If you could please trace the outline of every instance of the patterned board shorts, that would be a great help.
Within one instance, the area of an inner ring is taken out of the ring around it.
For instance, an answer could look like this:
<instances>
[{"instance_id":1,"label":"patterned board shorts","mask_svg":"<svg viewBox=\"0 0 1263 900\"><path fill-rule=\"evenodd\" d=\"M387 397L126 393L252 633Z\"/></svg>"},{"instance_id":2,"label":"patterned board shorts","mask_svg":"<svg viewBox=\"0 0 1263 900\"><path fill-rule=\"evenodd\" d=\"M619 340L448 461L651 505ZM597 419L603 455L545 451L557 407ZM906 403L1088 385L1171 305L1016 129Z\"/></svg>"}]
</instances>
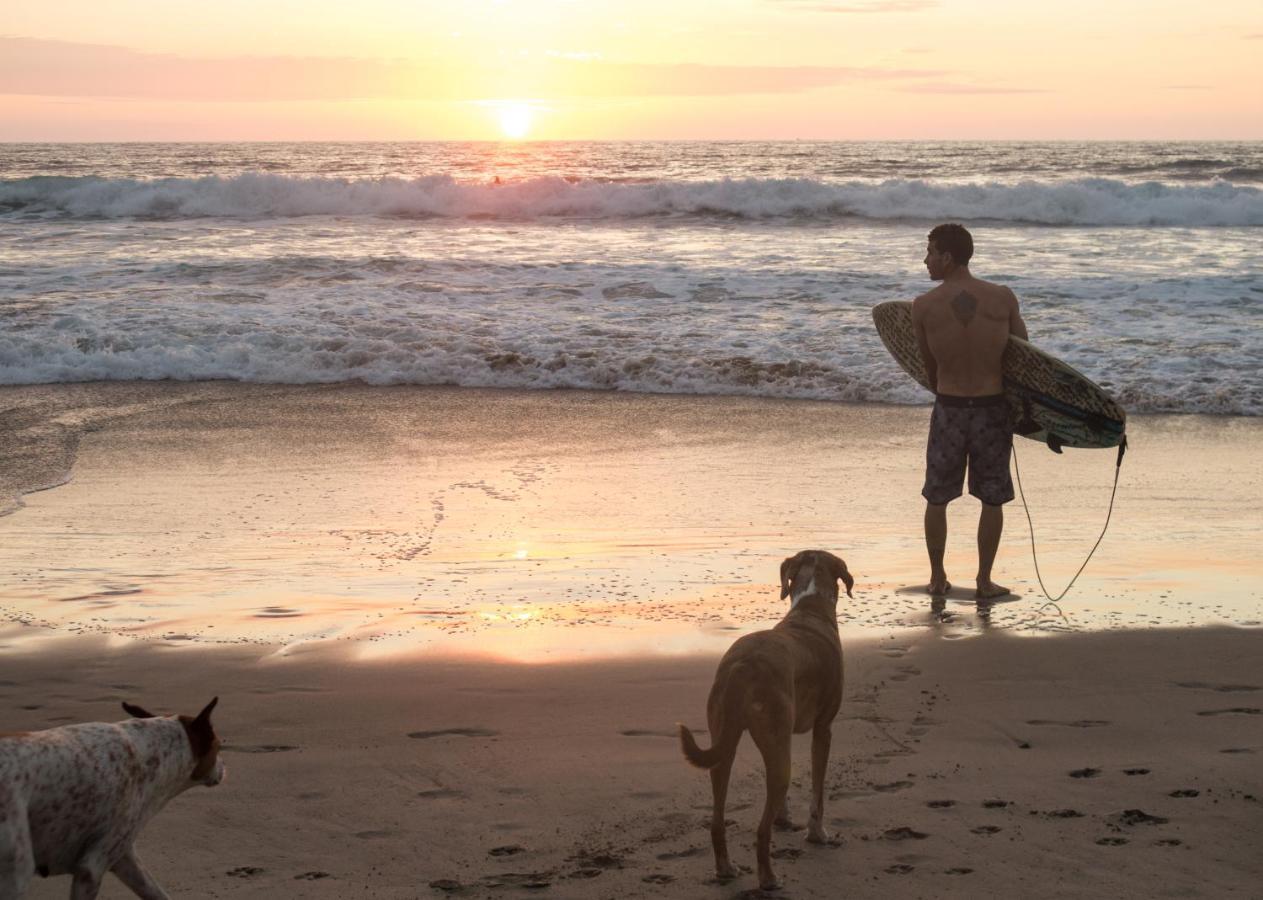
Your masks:
<instances>
[{"instance_id":1,"label":"patterned board shorts","mask_svg":"<svg viewBox=\"0 0 1263 900\"><path fill-rule=\"evenodd\" d=\"M1013 499L1014 492L1009 465L1012 437L1008 406L1002 395L968 398L960 398L940 395L933 409L927 447L926 478L922 494L930 504L943 505L960 496L967 466L969 493L988 505L1001 505Z\"/></svg>"}]
</instances>

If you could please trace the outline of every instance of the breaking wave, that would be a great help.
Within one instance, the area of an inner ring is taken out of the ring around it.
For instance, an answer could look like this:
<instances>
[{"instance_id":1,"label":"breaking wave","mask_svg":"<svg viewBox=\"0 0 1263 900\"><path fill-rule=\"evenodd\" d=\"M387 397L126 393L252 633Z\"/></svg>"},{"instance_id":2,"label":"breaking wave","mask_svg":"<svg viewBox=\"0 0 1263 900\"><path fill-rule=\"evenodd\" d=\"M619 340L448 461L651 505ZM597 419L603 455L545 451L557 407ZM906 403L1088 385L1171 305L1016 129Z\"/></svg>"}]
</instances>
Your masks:
<instances>
[{"instance_id":1,"label":"breaking wave","mask_svg":"<svg viewBox=\"0 0 1263 900\"><path fill-rule=\"evenodd\" d=\"M413 178L341 179L252 173L228 177L168 178L152 179L46 176L0 181L0 216L175 219L214 217L281 218L308 216L390 216L471 219L546 220L551 218L618 219L682 216L798 221L855 218L878 220L980 220L1056 226L1173 226L1204 227L1263 226L1263 189L1220 181L1202 185L1134 184L1103 177L1051 182L936 184L910 178L876 182L741 178L702 181L651 181L639 183L540 177L503 182L465 181L442 175Z\"/></svg>"}]
</instances>

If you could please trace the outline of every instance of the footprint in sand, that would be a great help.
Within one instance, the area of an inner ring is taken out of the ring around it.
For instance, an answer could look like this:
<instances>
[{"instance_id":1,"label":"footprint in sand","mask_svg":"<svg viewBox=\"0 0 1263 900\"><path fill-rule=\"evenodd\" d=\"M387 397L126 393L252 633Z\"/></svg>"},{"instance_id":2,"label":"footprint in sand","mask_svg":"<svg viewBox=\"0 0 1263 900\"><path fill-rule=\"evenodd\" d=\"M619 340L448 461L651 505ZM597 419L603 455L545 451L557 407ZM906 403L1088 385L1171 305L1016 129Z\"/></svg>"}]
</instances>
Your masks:
<instances>
[{"instance_id":1,"label":"footprint in sand","mask_svg":"<svg viewBox=\"0 0 1263 900\"><path fill-rule=\"evenodd\" d=\"M1067 819L1084 817L1084 814L1076 810L1068 808L1046 811L1031 810L1028 814L1034 816L1038 815L1048 818Z\"/></svg>"},{"instance_id":2,"label":"footprint in sand","mask_svg":"<svg viewBox=\"0 0 1263 900\"><path fill-rule=\"evenodd\" d=\"M956 801L952 800L932 800L926 802L926 807L939 809L952 807L956 805Z\"/></svg>"},{"instance_id":3,"label":"footprint in sand","mask_svg":"<svg viewBox=\"0 0 1263 900\"><path fill-rule=\"evenodd\" d=\"M741 891L734 895L731 900L774 900L785 896L778 888L771 891L765 891L759 888L750 888Z\"/></svg>"},{"instance_id":4,"label":"footprint in sand","mask_svg":"<svg viewBox=\"0 0 1263 900\"><path fill-rule=\"evenodd\" d=\"M1120 837L1104 837L1096 840L1096 844L1104 846L1120 846L1128 843L1128 839Z\"/></svg>"},{"instance_id":5,"label":"footprint in sand","mask_svg":"<svg viewBox=\"0 0 1263 900\"><path fill-rule=\"evenodd\" d=\"M517 887L535 890L550 887L553 873L549 872L543 873L505 873L484 876L481 880L483 885L490 888L509 887Z\"/></svg>"},{"instance_id":6,"label":"footprint in sand","mask_svg":"<svg viewBox=\"0 0 1263 900\"><path fill-rule=\"evenodd\" d=\"M922 840L928 838L928 834L920 832L906 826L894 828L884 831L882 837L886 840L897 841L910 840Z\"/></svg>"},{"instance_id":7,"label":"footprint in sand","mask_svg":"<svg viewBox=\"0 0 1263 900\"><path fill-rule=\"evenodd\" d=\"M498 857L514 855L525 852L525 848L520 845L506 845L493 848L488 851L489 855Z\"/></svg>"},{"instance_id":8,"label":"footprint in sand","mask_svg":"<svg viewBox=\"0 0 1263 900\"><path fill-rule=\"evenodd\" d=\"M266 870L262 869L264 868L251 866L239 866L226 872L227 876L241 878L249 878L262 873Z\"/></svg>"},{"instance_id":9,"label":"footprint in sand","mask_svg":"<svg viewBox=\"0 0 1263 900\"><path fill-rule=\"evenodd\" d=\"M593 852L588 850L580 850L566 860L572 862L583 868L598 868L603 870L624 868L624 858L608 851Z\"/></svg>"},{"instance_id":10,"label":"footprint in sand","mask_svg":"<svg viewBox=\"0 0 1263 900\"><path fill-rule=\"evenodd\" d=\"M1114 818L1121 824L1128 826L1142 824L1156 825L1165 824L1169 822L1167 818L1148 814L1141 810L1137 809L1127 809Z\"/></svg>"},{"instance_id":11,"label":"footprint in sand","mask_svg":"<svg viewBox=\"0 0 1263 900\"><path fill-rule=\"evenodd\" d=\"M306 872L293 876L294 880L306 880L310 881L319 880L332 877L330 872L316 870Z\"/></svg>"},{"instance_id":12,"label":"footprint in sand","mask_svg":"<svg viewBox=\"0 0 1263 900\"><path fill-rule=\"evenodd\" d=\"M890 866L886 867L884 871L889 874L908 874L914 871L914 867L910 865L898 863Z\"/></svg>"},{"instance_id":13,"label":"footprint in sand","mask_svg":"<svg viewBox=\"0 0 1263 900\"><path fill-rule=\"evenodd\" d=\"M1251 748L1226 748L1219 751L1220 753L1229 754L1251 754L1255 753L1255 750Z\"/></svg>"},{"instance_id":14,"label":"footprint in sand","mask_svg":"<svg viewBox=\"0 0 1263 900\"><path fill-rule=\"evenodd\" d=\"M427 739L445 736L480 737L495 737L501 733L492 729L477 727L456 727L452 728L424 731L417 731L408 733L407 737L414 739Z\"/></svg>"},{"instance_id":15,"label":"footprint in sand","mask_svg":"<svg viewBox=\"0 0 1263 900\"><path fill-rule=\"evenodd\" d=\"M668 884L675 880L674 876L663 873L652 873L641 878L642 882L653 884Z\"/></svg>"},{"instance_id":16,"label":"footprint in sand","mask_svg":"<svg viewBox=\"0 0 1263 900\"><path fill-rule=\"evenodd\" d=\"M1179 789L1171 791L1168 795L1173 798L1194 798L1200 796L1200 791L1196 789Z\"/></svg>"},{"instance_id":17,"label":"footprint in sand","mask_svg":"<svg viewBox=\"0 0 1263 900\"><path fill-rule=\"evenodd\" d=\"M990 835L995 834L1002 830L1000 827L991 825L983 825L971 829L971 833L982 835Z\"/></svg>"},{"instance_id":18,"label":"footprint in sand","mask_svg":"<svg viewBox=\"0 0 1263 900\"><path fill-rule=\"evenodd\" d=\"M1181 846L1183 842L1179 839L1175 838L1171 838L1167 839L1161 839L1154 842L1154 846Z\"/></svg>"},{"instance_id":19,"label":"footprint in sand","mask_svg":"<svg viewBox=\"0 0 1263 900\"><path fill-rule=\"evenodd\" d=\"M1252 685L1230 684L1216 684L1201 682L1177 682L1177 686L1188 689L1207 690L1223 693L1251 692L1263 690L1263 687Z\"/></svg>"},{"instance_id":20,"label":"footprint in sand","mask_svg":"<svg viewBox=\"0 0 1263 900\"><path fill-rule=\"evenodd\" d=\"M703 854L705 851L703 847L693 846L683 850L666 852L657 855L656 858L660 861L668 861L693 857Z\"/></svg>"},{"instance_id":21,"label":"footprint in sand","mask_svg":"<svg viewBox=\"0 0 1263 900\"><path fill-rule=\"evenodd\" d=\"M463 792L448 788L434 788L436 789L425 790L417 792L416 796L421 799L431 800L464 798L465 794Z\"/></svg>"},{"instance_id":22,"label":"footprint in sand","mask_svg":"<svg viewBox=\"0 0 1263 900\"><path fill-rule=\"evenodd\" d=\"M1071 771L1068 773L1070 777L1078 779L1084 779L1095 778L1101 774L1102 769L1088 767Z\"/></svg>"},{"instance_id":23,"label":"footprint in sand","mask_svg":"<svg viewBox=\"0 0 1263 900\"><path fill-rule=\"evenodd\" d=\"M875 784L871 785L873 790L880 793L888 793L900 791L914 786L914 782L903 780L882 784Z\"/></svg>"},{"instance_id":24,"label":"footprint in sand","mask_svg":"<svg viewBox=\"0 0 1263 900\"><path fill-rule=\"evenodd\" d=\"M1036 719L1038 720L1028 720L1026 724L1034 726L1056 726L1082 728L1101 727L1110 725L1112 723L1107 720L1092 720L1088 719L1069 721Z\"/></svg>"},{"instance_id":25,"label":"footprint in sand","mask_svg":"<svg viewBox=\"0 0 1263 900\"><path fill-rule=\"evenodd\" d=\"M799 848L787 847L774 850L771 853L772 858L779 859L798 859L803 855L803 851Z\"/></svg>"},{"instance_id":26,"label":"footprint in sand","mask_svg":"<svg viewBox=\"0 0 1263 900\"><path fill-rule=\"evenodd\" d=\"M945 874L952 875L964 875L971 874L974 870L968 867L956 867L945 870Z\"/></svg>"},{"instance_id":27,"label":"footprint in sand","mask_svg":"<svg viewBox=\"0 0 1263 900\"><path fill-rule=\"evenodd\" d=\"M290 745L271 744L251 745L239 745L230 744L221 746L221 751L226 752L248 753L253 754L260 754L288 752L300 749L296 746Z\"/></svg>"},{"instance_id":28,"label":"footprint in sand","mask_svg":"<svg viewBox=\"0 0 1263 900\"><path fill-rule=\"evenodd\" d=\"M1011 805L1010 801L998 799L991 799L982 801L982 806L985 808L992 809L1005 808Z\"/></svg>"},{"instance_id":29,"label":"footprint in sand","mask_svg":"<svg viewBox=\"0 0 1263 900\"><path fill-rule=\"evenodd\" d=\"M1206 717L1226 715L1250 715L1250 716L1263 714L1263 709L1247 707L1234 707L1222 709L1201 711L1196 714L1201 717Z\"/></svg>"},{"instance_id":30,"label":"footprint in sand","mask_svg":"<svg viewBox=\"0 0 1263 900\"><path fill-rule=\"evenodd\" d=\"M1132 776L1150 775L1151 770L1147 768L1129 768L1123 770L1125 775Z\"/></svg>"}]
</instances>

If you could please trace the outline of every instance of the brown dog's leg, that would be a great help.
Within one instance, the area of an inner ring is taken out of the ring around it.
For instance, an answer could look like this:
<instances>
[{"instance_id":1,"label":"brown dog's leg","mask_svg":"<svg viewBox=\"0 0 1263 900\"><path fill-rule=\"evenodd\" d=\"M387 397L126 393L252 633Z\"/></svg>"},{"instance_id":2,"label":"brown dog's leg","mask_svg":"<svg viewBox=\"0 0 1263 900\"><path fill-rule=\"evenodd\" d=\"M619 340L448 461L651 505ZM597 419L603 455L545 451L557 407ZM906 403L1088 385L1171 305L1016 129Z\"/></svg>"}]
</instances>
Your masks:
<instances>
[{"instance_id":1,"label":"brown dog's leg","mask_svg":"<svg viewBox=\"0 0 1263 900\"><path fill-rule=\"evenodd\" d=\"M831 743L831 722L816 723L812 736L812 798L807 839L811 843L828 843L829 835L823 825L823 801L825 776Z\"/></svg>"},{"instance_id":2,"label":"brown dog's leg","mask_svg":"<svg viewBox=\"0 0 1263 900\"><path fill-rule=\"evenodd\" d=\"M793 821L788 805L788 798L787 795L774 821L774 825L778 831L792 831L798 828Z\"/></svg>"},{"instance_id":3,"label":"brown dog's leg","mask_svg":"<svg viewBox=\"0 0 1263 900\"><path fill-rule=\"evenodd\" d=\"M773 823L784 804L790 782L791 764L791 737L792 721L787 721L760 734L750 729L765 761L767 781L765 808L757 831L756 854L760 889L773 890L779 887L770 863L770 842Z\"/></svg>"},{"instance_id":4,"label":"brown dog's leg","mask_svg":"<svg viewBox=\"0 0 1263 900\"><path fill-rule=\"evenodd\" d=\"M715 861L716 874L718 878L724 880L734 878L739 874L730 861L726 841L725 814L726 797L733 759L729 758L710 770L713 794L713 809L711 827L711 835Z\"/></svg>"}]
</instances>

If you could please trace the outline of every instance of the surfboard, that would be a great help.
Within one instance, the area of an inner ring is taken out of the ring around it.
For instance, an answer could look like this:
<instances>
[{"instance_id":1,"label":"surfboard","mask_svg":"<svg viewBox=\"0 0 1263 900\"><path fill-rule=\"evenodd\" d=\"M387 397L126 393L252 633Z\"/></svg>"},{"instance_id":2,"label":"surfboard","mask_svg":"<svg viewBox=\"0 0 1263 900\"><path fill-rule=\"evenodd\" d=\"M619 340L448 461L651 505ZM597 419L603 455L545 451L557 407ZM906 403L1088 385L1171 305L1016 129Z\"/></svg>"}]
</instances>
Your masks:
<instances>
[{"instance_id":1,"label":"surfboard","mask_svg":"<svg viewBox=\"0 0 1263 900\"><path fill-rule=\"evenodd\" d=\"M1016 336L1010 336L1002 361L1005 393L1015 434L1044 443L1058 453L1062 447L1105 448L1118 446L1125 438L1126 412L1106 391L1069 365ZM877 305L872 312L878 333L887 349L902 368L923 387L930 389L912 325L912 303L908 301L887 301Z\"/></svg>"}]
</instances>

